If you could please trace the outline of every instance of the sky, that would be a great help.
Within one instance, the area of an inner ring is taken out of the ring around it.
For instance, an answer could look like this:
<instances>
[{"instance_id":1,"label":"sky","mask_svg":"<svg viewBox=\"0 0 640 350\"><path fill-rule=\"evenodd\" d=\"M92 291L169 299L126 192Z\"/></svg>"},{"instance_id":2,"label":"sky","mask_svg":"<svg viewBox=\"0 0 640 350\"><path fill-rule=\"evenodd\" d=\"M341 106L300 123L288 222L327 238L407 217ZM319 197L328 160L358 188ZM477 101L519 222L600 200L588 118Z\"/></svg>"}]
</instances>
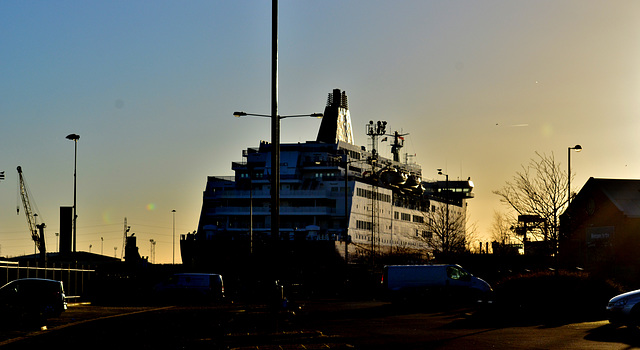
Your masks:
<instances>
[{"instance_id":1,"label":"sky","mask_svg":"<svg viewBox=\"0 0 640 350\"><path fill-rule=\"evenodd\" d=\"M266 118L233 118L234 110L269 115L271 108L271 1L243 0L144 1L140 0L84 1L6 1L0 1L0 169L7 177L0 182L0 256L32 254L34 246L18 196L17 166L21 166L39 219L46 224L47 250L56 251L55 233L59 231L59 206L73 206L74 143L64 137L72 132L81 135L77 145L77 250L121 257L125 219L138 239L139 254L150 257L155 246L155 263L180 262L178 235L196 230L207 176L232 174L231 161L242 161L242 150L270 140L270 121ZM371 119L388 121L387 130L408 133L403 153L415 154L412 160L422 165L424 180L444 180L436 172L439 167L453 179L472 177L476 196L468 202L470 224L475 224L478 241L489 241L494 211L508 211L493 191L500 189L538 153L552 155L566 169L568 148L580 144L584 151L571 154L572 186L577 191L590 177L640 179L640 1L624 0L481 0L477 1L281 0L279 4L279 111L281 115L323 112L328 93L337 88L347 92L356 145L368 145L365 126ZM282 121L281 142L315 141L320 119L295 118ZM381 155L390 157L390 147L380 146ZM176 249L172 245L174 220Z\"/></svg>"}]
</instances>

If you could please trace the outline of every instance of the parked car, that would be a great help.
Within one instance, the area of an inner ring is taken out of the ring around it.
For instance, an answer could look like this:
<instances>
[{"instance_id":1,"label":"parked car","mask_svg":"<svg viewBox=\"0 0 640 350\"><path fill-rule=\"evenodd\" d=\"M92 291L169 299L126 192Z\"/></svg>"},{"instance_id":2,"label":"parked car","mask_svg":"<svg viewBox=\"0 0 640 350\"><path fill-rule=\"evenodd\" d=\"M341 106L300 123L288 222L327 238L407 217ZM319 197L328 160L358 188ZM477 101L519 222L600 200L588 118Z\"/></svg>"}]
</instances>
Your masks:
<instances>
[{"instance_id":1,"label":"parked car","mask_svg":"<svg viewBox=\"0 0 640 350\"><path fill-rule=\"evenodd\" d=\"M636 290L618 295L610 299L606 307L607 317L612 324L618 324L636 326L640 326L640 290Z\"/></svg>"},{"instance_id":2,"label":"parked car","mask_svg":"<svg viewBox=\"0 0 640 350\"><path fill-rule=\"evenodd\" d=\"M14 320L21 322L43 321L51 317L57 317L67 309L67 304L62 281L46 279L34 278L26 278L24 279L18 279L10 282L0 288L0 311L5 316L4 320L10 322Z\"/></svg>"}]
</instances>

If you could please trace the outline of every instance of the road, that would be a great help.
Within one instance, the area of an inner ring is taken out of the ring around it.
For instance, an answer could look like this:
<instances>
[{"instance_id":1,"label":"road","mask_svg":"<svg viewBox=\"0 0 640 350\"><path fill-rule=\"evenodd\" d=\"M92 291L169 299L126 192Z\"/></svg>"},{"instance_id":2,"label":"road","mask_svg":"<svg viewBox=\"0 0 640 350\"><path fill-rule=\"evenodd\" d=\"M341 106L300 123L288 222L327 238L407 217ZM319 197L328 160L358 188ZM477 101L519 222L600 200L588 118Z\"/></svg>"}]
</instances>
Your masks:
<instances>
[{"instance_id":1,"label":"road","mask_svg":"<svg viewBox=\"0 0 640 350\"><path fill-rule=\"evenodd\" d=\"M50 320L46 330L26 330L19 327L9 327L0 333L0 349L35 349L51 347L69 349L319 349L586 349L628 349L640 347L640 336L632 329L610 327L606 321L542 323L521 320L514 324L507 320L498 321L471 313L468 309L444 310L419 310L395 307L387 303L375 301L354 301L321 300L307 302L294 318L290 313L277 312L263 305L232 303L212 306L110 307L87 305L74 305L59 318Z\"/></svg>"},{"instance_id":2,"label":"road","mask_svg":"<svg viewBox=\"0 0 640 350\"><path fill-rule=\"evenodd\" d=\"M466 309L417 312L411 309L399 309L385 303L368 303L361 305L350 303L337 303L323 306L324 312L314 312L316 320L311 321L317 328L328 334L339 336L341 340L347 343L356 344L363 349L554 349L629 349L640 345L640 335L634 330L625 327L617 328L610 326L607 320L583 322L550 322L544 323L522 320L515 321L494 319L472 314Z\"/></svg>"}]
</instances>

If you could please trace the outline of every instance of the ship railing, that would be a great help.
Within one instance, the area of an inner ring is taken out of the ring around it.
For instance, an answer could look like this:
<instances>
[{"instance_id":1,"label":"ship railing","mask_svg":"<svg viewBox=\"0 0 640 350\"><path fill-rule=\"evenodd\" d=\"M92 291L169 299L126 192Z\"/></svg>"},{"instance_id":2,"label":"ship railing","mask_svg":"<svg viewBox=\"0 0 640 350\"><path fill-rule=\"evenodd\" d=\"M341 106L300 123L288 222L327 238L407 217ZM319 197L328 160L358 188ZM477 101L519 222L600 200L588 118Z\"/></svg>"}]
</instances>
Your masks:
<instances>
[{"instance_id":1,"label":"ship railing","mask_svg":"<svg viewBox=\"0 0 640 350\"><path fill-rule=\"evenodd\" d=\"M211 209L206 213L211 214L249 214L249 207L216 207ZM270 207L253 207L252 210L254 215L266 214L270 213Z\"/></svg>"},{"instance_id":2,"label":"ship railing","mask_svg":"<svg viewBox=\"0 0 640 350\"><path fill-rule=\"evenodd\" d=\"M336 213L336 209L331 207L281 207L280 212L284 214L302 213L317 214L332 214Z\"/></svg>"},{"instance_id":3,"label":"ship railing","mask_svg":"<svg viewBox=\"0 0 640 350\"><path fill-rule=\"evenodd\" d=\"M336 208L323 206L313 207L297 207L281 206L280 209L281 214L302 214L317 215L336 214ZM250 213L249 207L216 207L206 213L210 215L216 214L218 215L231 214L240 214L249 215ZM253 207L252 209L253 215L265 215L270 213L270 207Z\"/></svg>"},{"instance_id":4,"label":"ship railing","mask_svg":"<svg viewBox=\"0 0 640 350\"><path fill-rule=\"evenodd\" d=\"M208 176L208 181L213 182L217 181L228 182L235 182L235 176Z\"/></svg>"},{"instance_id":5,"label":"ship railing","mask_svg":"<svg viewBox=\"0 0 640 350\"><path fill-rule=\"evenodd\" d=\"M343 192L327 190L280 190L280 198L324 198L345 197ZM209 198L250 198L251 196L254 198L270 198L271 194L269 190L253 190L251 194L249 190L242 190L240 191L227 191L217 192L212 196L206 196Z\"/></svg>"}]
</instances>

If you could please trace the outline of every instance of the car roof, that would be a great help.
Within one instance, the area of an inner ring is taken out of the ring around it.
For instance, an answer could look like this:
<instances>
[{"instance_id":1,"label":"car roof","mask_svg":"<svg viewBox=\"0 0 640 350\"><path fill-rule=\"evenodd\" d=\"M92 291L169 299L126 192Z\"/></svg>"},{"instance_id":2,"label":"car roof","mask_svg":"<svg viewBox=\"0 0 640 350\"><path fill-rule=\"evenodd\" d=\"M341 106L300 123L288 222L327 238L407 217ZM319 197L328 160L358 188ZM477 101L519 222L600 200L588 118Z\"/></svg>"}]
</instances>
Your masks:
<instances>
[{"instance_id":1,"label":"car roof","mask_svg":"<svg viewBox=\"0 0 640 350\"><path fill-rule=\"evenodd\" d=\"M56 280L40 278L20 278L22 279L17 279L9 282L2 286L3 288L8 285L18 283L24 283L22 282L31 283L41 283L56 284L60 284L63 282Z\"/></svg>"},{"instance_id":2,"label":"car roof","mask_svg":"<svg viewBox=\"0 0 640 350\"><path fill-rule=\"evenodd\" d=\"M40 281L50 283L61 283L61 281L49 279L39 278L20 278L10 282L25 281Z\"/></svg>"}]
</instances>

